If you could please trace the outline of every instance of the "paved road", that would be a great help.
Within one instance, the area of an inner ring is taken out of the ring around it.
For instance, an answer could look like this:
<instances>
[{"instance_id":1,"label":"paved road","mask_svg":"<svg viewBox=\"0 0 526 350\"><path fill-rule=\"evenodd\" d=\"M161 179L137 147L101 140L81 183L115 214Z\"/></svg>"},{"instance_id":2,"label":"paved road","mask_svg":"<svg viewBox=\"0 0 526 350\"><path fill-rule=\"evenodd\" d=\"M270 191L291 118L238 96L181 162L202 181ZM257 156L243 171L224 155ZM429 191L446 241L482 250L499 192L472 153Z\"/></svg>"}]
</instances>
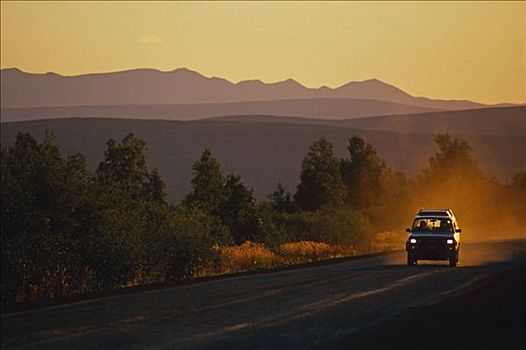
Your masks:
<instances>
[{"instance_id":1,"label":"paved road","mask_svg":"<svg viewBox=\"0 0 526 350\"><path fill-rule=\"evenodd\" d=\"M413 267L405 267L405 253L401 252L319 266L269 273L221 279L176 287L86 301L27 312L1 315L2 348L24 349L41 348L101 349L105 348L232 349L292 349L321 348L342 338L352 342L352 336L382 321L406 312L411 308L438 302L449 296L461 293L492 275L526 262L526 240L464 244L461 249L461 264L456 268L449 268L446 262L425 262Z\"/></svg>"}]
</instances>

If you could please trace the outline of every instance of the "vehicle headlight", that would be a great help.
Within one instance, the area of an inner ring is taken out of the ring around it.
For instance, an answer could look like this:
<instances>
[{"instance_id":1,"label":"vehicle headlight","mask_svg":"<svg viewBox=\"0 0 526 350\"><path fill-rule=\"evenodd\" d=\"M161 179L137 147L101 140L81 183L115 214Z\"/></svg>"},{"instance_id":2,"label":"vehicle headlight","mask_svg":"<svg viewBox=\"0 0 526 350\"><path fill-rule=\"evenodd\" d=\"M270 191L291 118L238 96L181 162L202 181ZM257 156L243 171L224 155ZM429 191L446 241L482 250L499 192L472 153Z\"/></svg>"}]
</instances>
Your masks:
<instances>
[{"instance_id":1,"label":"vehicle headlight","mask_svg":"<svg viewBox=\"0 0 526 350\"><path fill-rule=\"evenodd\" d=\"M418 241L414 238L411 238L410 241L410 243L414 244Z\"/></svg>"},{"instance_id":2,"label":"vehicle headlight","mask_svg":"<svg viewBox=\"0 0 526 350\"><path fill-rule=\"evenodd\" d=\"M449 244L454 244L454 240L452 239L447 239L446 243Z\"/></svg>"}]
</instances>

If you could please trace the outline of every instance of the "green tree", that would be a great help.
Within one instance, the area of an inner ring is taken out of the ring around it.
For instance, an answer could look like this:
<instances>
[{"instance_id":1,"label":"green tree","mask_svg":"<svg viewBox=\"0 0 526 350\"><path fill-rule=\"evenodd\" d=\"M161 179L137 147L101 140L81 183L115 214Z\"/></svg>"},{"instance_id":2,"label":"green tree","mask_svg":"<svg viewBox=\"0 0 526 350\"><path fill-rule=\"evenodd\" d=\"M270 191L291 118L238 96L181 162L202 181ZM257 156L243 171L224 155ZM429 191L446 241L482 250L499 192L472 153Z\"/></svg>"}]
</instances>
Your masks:
<instances>
[{"instance_id":1,"label":"green tree","mask_svg":"<svg viewBox=\"0 0 526 350\"><path fill-rule=\"evenodd\" d=\"M133 133L129 133L123 138L122 142L119 143L112 139L107 142L107 148L104 154L104 159L99 165L96 172L99 181L103 184L127 193L134 199L139 199L144 198L149 188L149 175L146 163L146 143L142 140L136 137Z\"/></svg>"},{"instance_id":2,"label":"green tree","mask_svg":"<svg viewBox=\"0 0 526 350\"><path fill-rule=\"evenodd\" d=\"M133 223L138 229L140 241L139 249L135 250L133 245L128 250L137 254L134 258L136 263L129 267L135 270L135 277L139 279L139 283L155 283L171 280L191 278L200 267L213 265L215 254L212 250L217 223L216 219L198 208L173 208L154 202L142 202L139 212L140 219Z\"/></svg>"},{"instance_id":3,"label":"green tree","mask_svg":"<svg viewBox=\"0 0 526 350\"><path fill-rule=\"evenodd\" d=\"M379 157L373 146L362 139L358 137L351 137L348 142L349 159L342 159L340 168L342 176L342 180L347 190L347 200L354 208L361 209L365 209L381 202L385 190L383 181L383 176L386 170L385 162Z\"/></svg>"},{"instance_id":4,"label":"green tree","mask_svg":"<svg viewBox=\"0 0 526 350\"><path fill-rule=\"evenodd\" d=\"M369 236L372 232L371 224L366 216L361 212L345 206L325 206L314 212L310 211L304 211L291 215L288 225L288 230L293 232L296 240L307 240L337 244L348 246L352 246L363 251L367 246L370 240Z\"/></svg>"},{"instance_id":5,"label":"green tree","mask_svg":"<svg viewBox=\"0 0 526 350\"><path fill-rule=\"evenodd\" d=\"M270 200L271 208L278 212L283 212L292 213L294 210L294 202L290 193L284 187L280 181L276 185L276 189L266 197Z\"/></svg>"},{"instance_id":6,"label":"green tree","mask_svg":"<svg viewBox=\"0 0 526 350\"><path fill-rule=\"evenodd\" d=\"M201 155L200 159L193 164L193 176L191 181L192 191L186 197L184 201L184 205L194 205L208 213L215 215L219 214L218 211L221 205L225 200L226 192L224 184L225 180L222 173L220 163L214 158L210 149L206 148Z\"/></svg>"},{"instance_id":7,"label":"green tree","mask_svg":"<svg viewBox=\"0 0 526 350\"><path fill-rule=\"evenodd\" d=\"M490 221L497 221L501 214L497 213L503 208L494 206L499 189L499 184L495 181L487 178L479 168L476 162L472 157L470 144L448 134L440 134L435 137L435 141L439 149L437 153L429 159L429 165L423 169L415 185L414 194L415 200L414 208L429 207L441 207L452 208L467 232L472 230L482 235L481 226L489 227L493 225Z\"/></svg>"},{"instance_id":8,"label":"green tree","mask_svg":"<svg viewBox=\"0 0 526 350\"><path fill-rule=\"evenodd\" d=\"M143 254L145 238L153 233L144 231L144 227L148 220L147 211L143 208L147 202L132 200L124 193L110 189L106 192L97 184L90 199L90 212L88 213L89 223L86 229L83 245L85 250L84 257L84 264L91 277L90 288L98 290L106 290L121 287L134 279L137 273L145 263Z\"/></svg>"},{"instance_id":9,"label":"green tree","mask_svg":"<svg viewBox=\"0 0 526 350\"><path fill-rule=\"evenodd\" d=\"M300 209L305 210L316 210L324 205L341 203L344 197L344 188L341 180L338 157L334 156L332 144L322 138L317 140L310 146L308 155L303 159L300 176L300 182L297 187L297 191L294 197L295 201Z\"/></svg>"},{"instance_id":10,"label":"green tree","mask_svg":"<svg viewBox=\"0 0 526 350\"><path fill-rule=\"evenodd\" d=\"M129 133L120 144L110 140L103 160L93 177L86 169L84 158L79 154L63 157L50 134L46 134L41 144L28 134L18 133L14 146L1 148L1 248L2 270L1 289L3 306L12 304L16 298L25 295L36 286L49 297L53 295L90 290L107 290L131 284L155 282L192 277L199 268L212 265L215 253L212 247L217 237L224 238L228 231L219 218L197 208L173 208L167 205L165 186L157 170L149 173L146 164L146 144Z\"/></svg>"},{"instance_id":11,"label":"green tree","mask_svg":"<svg viewBox=\"0 0 526 350\"><path fill-rule=\"evenodd\" d=\"M9 148L2 147L1 172L1 183L2 199L1 203L2 221L1 229L2 253L2 303L12 302L17 293L27 293L29 286L46 286L55 293L64 293L65 283L74 284L71 278L79 269L77 256L79 238L77 228L84 226L81 220L87 189L88 175L83 157L79 155L73 155L63 159L57 146L53 144L53 136L47 132L40 144L30 134L19 133L13 146Z\"/></svg>"},{"instance_id":12,"label":"green tree","mask_svg":"<svg viewBox=\"0 0 526 350\"><path fill-rule=\"evenodd\" d=\"M236 243L241 243L246 240L257 240L258 233L259 229L255 198L254 198L252 189L248 189L239 176L234 174L230 174L226 176L225 187L225 199L220 208L220 216L224 224L230 228L231 235Z\"/></svg>"},{"instance_id":13,"label":"green tree","mask_svg":"<svg viewBox=\"0 0 526 350\"><path fill-rule=\"evenodd\" d=\"M462 174L462 181L469 178L474 181L483 179L484 175L478 167L477 163L471 156L472 148L466 141L461 140L446 133L447 134L440 134L435 137L435 142L440 150L429 159L429 164L423 171L423 177L428 181L434 181L439 182L443 180L450 180L456 178L458 174Z\"/></svg>"},{"instance_id":14,"label":"green tree","mask_svg":"<svg viewBox=\"0 0 526 350\"><path fill-rule=\"evenodd\" d=\"M166 191L166 187L159 173L158 169L154 169L149 176L148 182L149 188L148 192L150 195L152 200L159 203L166 203L167 192Z\"/></svg>"},{"instance_id":15,"label":"green tree","mask_svg":"<svg viewBox=\"0 0 526 350\"><path fill-rule=\"evenodd\" d=\"M119 143L113 140L108 141L104 159L99 165L92 183L91 202L95 210L91 216L91 230L86 233L86 248L89 252L86 264L89 271L93 274L94 288L101 289L115 288L134 280L138 283L143 283L153 278L152 255L155 251L153 238L165 233L164 221L168 219L169 208L166 202L166 188L157 168L150 173L147 168L146 143L130 133Z\"/></svg>"},{"instance_id":16,"label":"green tree","mask_svg":"<svg viewBox=\"0 0 526 350\"><path fill-rule=\"evenodd\" d=\"M218 256L216 251L212 249L217 237L217 220L199 208L181 208L177 211L172 213L169 222L168 233L162 241L164 266L164 272L165 280L178 280L192 278L200 268L212 266L217 263Z\"/></svg>"}]
</instances>

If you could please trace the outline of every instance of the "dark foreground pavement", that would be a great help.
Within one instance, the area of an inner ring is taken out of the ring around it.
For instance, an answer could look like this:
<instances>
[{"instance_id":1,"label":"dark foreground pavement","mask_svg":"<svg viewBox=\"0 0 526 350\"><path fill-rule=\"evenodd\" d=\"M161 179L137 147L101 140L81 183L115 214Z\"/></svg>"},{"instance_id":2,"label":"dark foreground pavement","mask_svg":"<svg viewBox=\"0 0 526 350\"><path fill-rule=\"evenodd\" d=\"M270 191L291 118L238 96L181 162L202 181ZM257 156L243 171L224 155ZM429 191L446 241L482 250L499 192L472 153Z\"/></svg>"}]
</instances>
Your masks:
<instances>
[{"instance_id":1,"label":"dark foreground pavement","mask_svg":"<svg viewBox=\"0 0 526 350\"><path fill-rule=\"evenodd\" d=\"M493 275L480 284L462 294L448 298L439 303L414 309L373 326L359 334L324 344L319 348L336 349L424 349L428 350L459 349L465 350L496 349L513 349L526 347L526 262L511 269Z\"/></svg>"},{"instance_id":2,"label":"dark foreground pavement","mask_svg":"<svg viewBox=\"0 0 526 350\"><path fill-rule=\"evenodd\" d=\"M405 254L401 252L337 263L278 272L227 278L182 286L91 300L37 310L1 315L2 348L25 349L104 349L123 348L210 349L287 349L326 348L351 349L392 348L502 348L495 343L500 339L507 341L498 344L519 344L524 341L524 309L526 269L526 240L464 244L461 249L461 264L456 268L449 268L446 262L426 263L411 267L405 266Z\"/></svg>"}]
</instances>

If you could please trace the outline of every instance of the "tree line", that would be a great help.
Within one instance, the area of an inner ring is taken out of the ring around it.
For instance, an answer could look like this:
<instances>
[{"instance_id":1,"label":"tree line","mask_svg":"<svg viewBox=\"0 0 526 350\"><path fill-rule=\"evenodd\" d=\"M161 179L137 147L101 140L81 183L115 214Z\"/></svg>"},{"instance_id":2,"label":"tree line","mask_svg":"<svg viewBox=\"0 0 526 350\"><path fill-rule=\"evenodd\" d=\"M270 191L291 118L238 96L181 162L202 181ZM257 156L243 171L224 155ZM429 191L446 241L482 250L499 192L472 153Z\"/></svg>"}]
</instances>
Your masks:
<instances>
[{"instance_id":1,"label":"tree line","mask_svg":"<svg viewBox=\"0 0 526 350\"><path fill-rule=\"evenodd\" d=\"M47 298L145 284L192 278L200 268L213 270L218 262L217 246L237 245L246 241L259 242L271 248L287 242L306 240L352 246L365 251L377 231L401 230L419 206L441 206L454 208L461 221L478 229L482 223L488 227L509 228L524 224L526 189L526 171L518 172L509 184L503 185L483 174L471 156L469 144L446 134L436 136L438 150L418 176L409 177L388 167L371 144L358 137L348 139L347 156L339 159L334 153L332 144L323 138L314 141L301 165L300 180L295 192L291 194L280 182L266 200L258 201L239 175L224 171L210 149L205 149L192 168L191 192L178 204L168 203L165 185L157 169L147 169L146 142L130 133L120 141L109 140L102 160L93 173L89 171L81 154L63 155L49 132L39 141L27 133L18 133L14 145L1 147L1 299L3 308L34 298Z\"/></svg>"}]
</instances>

